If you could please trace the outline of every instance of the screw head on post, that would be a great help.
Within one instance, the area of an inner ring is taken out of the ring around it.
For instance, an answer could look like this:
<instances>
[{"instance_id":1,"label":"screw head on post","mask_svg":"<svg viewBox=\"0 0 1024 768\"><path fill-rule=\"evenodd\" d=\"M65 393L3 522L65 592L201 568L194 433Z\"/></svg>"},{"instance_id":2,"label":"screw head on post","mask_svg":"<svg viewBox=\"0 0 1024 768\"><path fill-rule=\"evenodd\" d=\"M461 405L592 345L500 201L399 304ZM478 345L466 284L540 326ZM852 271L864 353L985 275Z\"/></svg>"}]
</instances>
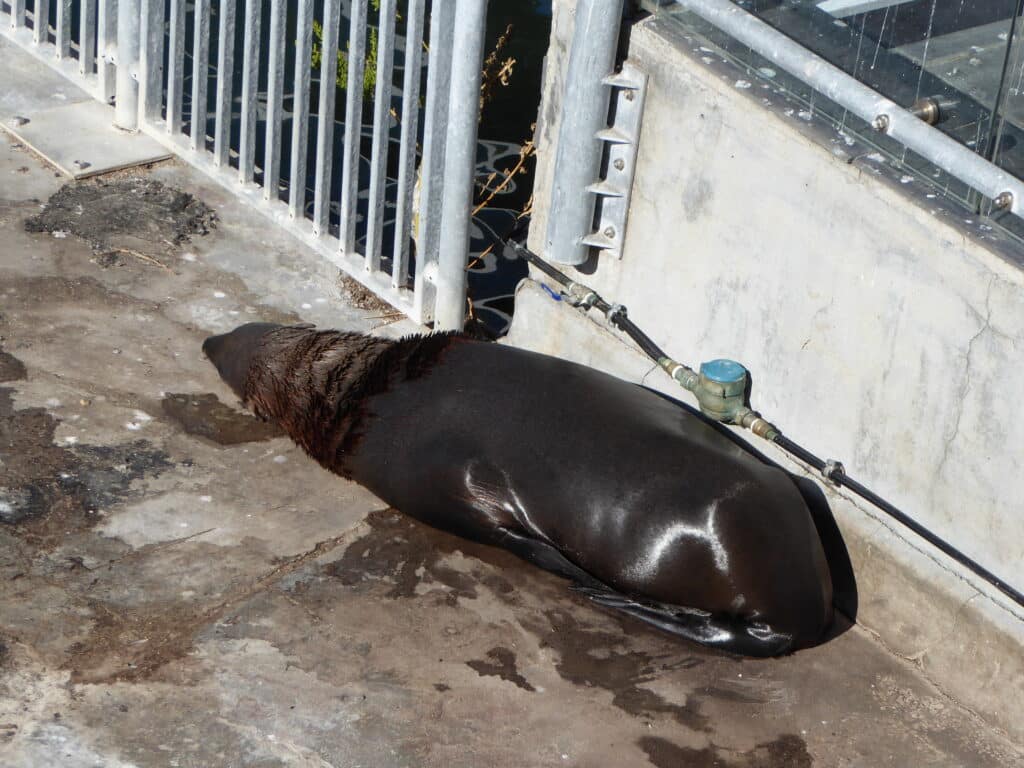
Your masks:
<instances>
[{"instance_id":1,"label":"screw head on post","mask_svg":"<svg viewBox=\"0 0 1024 768\"><path fill-rule=\"evenodd\" d=\"M1014 202L1014 196L1012 192L1008 191L1003 191L993 199L993 205L998 209L1003 210L1007 210L1011 208Z\"/></svg>"},{"instance_id":2,"label":"screw head on post","mask_svg":"<svg viewBox=\"0 0 1024 768\"><path fill-rule=\"evenodd\" d=\"M878 114L872 122L872 127L877 131L887 133L891 125L890 117L886 114Z\"/></svg>"}]
</instances>

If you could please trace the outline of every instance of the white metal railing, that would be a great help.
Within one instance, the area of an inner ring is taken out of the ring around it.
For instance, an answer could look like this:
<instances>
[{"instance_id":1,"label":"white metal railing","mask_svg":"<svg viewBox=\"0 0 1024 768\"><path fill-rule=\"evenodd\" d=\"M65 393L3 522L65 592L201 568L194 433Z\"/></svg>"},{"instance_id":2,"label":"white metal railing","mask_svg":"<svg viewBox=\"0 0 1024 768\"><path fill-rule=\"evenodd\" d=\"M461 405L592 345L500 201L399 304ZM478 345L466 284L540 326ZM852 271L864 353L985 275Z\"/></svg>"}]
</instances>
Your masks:
<instances>
[{"instance_id":1,"label":"white metal railing","mask_svg":"<svg viewBox=\"0 0 1024 768\"><path fill-rule=\"evenodd\" d=\"M80 85L98 100L116 105L111 120L124 129L141 130L254 205L350 275L418 321L448 329L462 327L466 302L466 264L471 216L481 64L487 0L416 0L381 0L375 38L376 67L371 120L364 125L364 75L368 60L369 0L323 0L321 18L314 18L314 0L57 0L54 19L47 0L1 0L0 33ZM316 131L310 133L311 61L314 20L322 27ZM339 49L347 64L342 142L335 141L336 81ZM310 140L314 141L312 194L306 189ZM261 109L256 89L265 70L266 106ZM399 58L403 69L399 97L393 85ZM290 136L285 133L285 101L290 101ZM421 108L422 69L426 67L426 94ZM364 139L370 139L369 156L362 154ZM331 192L340 169L340 192ZM360 172L364 161L369 167L368 180ZM80 20L75 34L70 27L75 16ZM405 37L395 32L400 17ZM208 110L213 97L212 134ZM264 14L270 18L264 39Z\"/></svg>"}]
</instances>

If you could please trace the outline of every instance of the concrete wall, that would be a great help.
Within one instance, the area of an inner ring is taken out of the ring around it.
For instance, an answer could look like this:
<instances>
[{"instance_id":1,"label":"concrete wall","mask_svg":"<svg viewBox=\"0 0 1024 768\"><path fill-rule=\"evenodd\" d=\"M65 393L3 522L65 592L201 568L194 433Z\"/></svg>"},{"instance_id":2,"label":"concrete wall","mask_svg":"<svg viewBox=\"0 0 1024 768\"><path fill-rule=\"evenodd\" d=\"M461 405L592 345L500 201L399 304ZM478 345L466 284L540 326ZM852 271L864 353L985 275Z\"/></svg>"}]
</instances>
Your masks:
<instances>
[{"instance_id":1,"label":"concrete wall","mask_svg":"<svg viewBox=\"0 0 1024 768\"><path fill-rule=\"evenodd\" d=\"M774 91L736 85L748 76L659 21L647 19L630 28L629 56L651 75L623 260L601 258L574 275L609 299L627 305L631 317L675 357L692 365L719 356L743 361L754 377L752 405L813 452L843 461L849 473L1018 588L1024 587L1024 432L1016 427L1014 398L1024 380L1024 276L1019 265L1023 251L909 178L893 177L875 155L801 116ZM937 685L1020 738L1024 734L1018 711L1024 702L1024 611L869 506L829 492L857 569L861 600L860 621L898 654L922 666ZM509 342L598 365L626 378L682 393L613 335L527 283L521 289ZM538 136L540 158L531 246L542 248L573 3L557 2Z\"/></svg>"}]
</instances>

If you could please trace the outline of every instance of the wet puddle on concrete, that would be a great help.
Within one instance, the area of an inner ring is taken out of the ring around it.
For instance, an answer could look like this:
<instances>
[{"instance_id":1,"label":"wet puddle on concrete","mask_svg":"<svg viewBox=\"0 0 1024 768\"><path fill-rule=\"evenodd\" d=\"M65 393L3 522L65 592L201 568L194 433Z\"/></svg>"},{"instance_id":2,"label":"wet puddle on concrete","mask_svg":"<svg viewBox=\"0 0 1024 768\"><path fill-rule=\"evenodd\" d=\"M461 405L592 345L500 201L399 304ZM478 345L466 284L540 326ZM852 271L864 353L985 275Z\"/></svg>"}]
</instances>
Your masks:
<instances>
[{"instance_id":1,"label":"wet puddle on concrete","mask_svg":"<svg viewBox=\"0 0 1024 768\"><path fill-rule=\"evenodd\" d=\"M803 739L787 733L772 741L760 744L748 751L731 750L712 745L703 749L696 749L679 746L666 739L654 737L641 738L637 743L644 751L653 765L659 768L808 768L814 764Z\"/></svg>"},{"instance_id":2,"label":"wet puddle on concrete","mask_svg":"<svg viewBox=\"0 0 1024 768\"><path fill-rule=\"evenodd\" d=\"M703 698L719 698L713 689L688 693L683 705L672 702L645 686L674 672L732 660L728 657L686 646L631 619L600 611L569 591L569 583L541 571L502 550L470 542L432 528L390 509L368 515L369 532L348 546L341 558L323 567L321 574L338 580L358 594L381 595L392 600L421 597L420 584L446 587L445 603L454 607L461 599L476 600L482 588L513 609L522 628L537 637L541 645L557 652L556 670L560 677L577 686L611 691L613 706L639 718L653 719L666 716L695 731L710 732L708 718L700 711ZM530 692L535 688L518 669L516 653L506 646L495 646L482 657L465 663L480 675L497 677ZM543 599L552 606L539 611L528 607L517 586L526 583L545 592ZM634 637L645 647L653 635L665 649L657 654L635 648ZM456 570L445 562L448 556L458 551L466 558L464 570ZM619 632L607 627L606 615L620 626Z\"/></svg>"},{"instance_id":3,"label":"wet puddle on concrete","mask_svg":"<svg viewBox=\"0 0 1024 768\"><path fill-rule=\"evenodd\" d=\"M456 605L459 598L474 599L478 597L478 586L483 585L502 598L514 598L514 587L507 579L482 565L467 574L442 563L445 557L458 551L487 562L497 562L499 567L518 567L522 563L510 554L438 531L394 510L372 512L364 521L371 527L368 533L348 546L340 559L326 566L323 573L360 592L367 592L383 584L387 585L385 596L392 599L417 597L417 588L421 583L442 585L448 589L447 603Z\"/></svg>"},{"instance_id":4,"label":"wet puddle on concrete","mask_svg":"<svg viewBox=\"0 0 1024 768\"><path fill-rule=\"evenodd\" d=\"M493 676L512 683L523 690L534 692L535 688L518 672L515 653L507 648L499 646L493 648L488 651L486 660L474 660L467 662L467 665L482 677Z\"/></svg>"},{"instance_id":5,"label":"wet puddle on concrete","mask_svg":"<svg viewBox=\"0 0 1024 768\"><path fill-rule=\"evenodd\" d=\"M22 380L26 378L27 374L26 368L22 362L10 354L0 350L0 382Z\"/></svg>"},{"instance_id":6,"label":"wet puddle on concrete","mask_svg":"<svg viewBox=\"0 0 1024 768\"><path fill-rule=\"evenodd\" d=\"M14 409L11 388L0 388L0 445L3 449L4 460L0 465L0 524L13 526L16 534L45 548L55 546L71 531L91 528L100 520L103 510L134 496L131 486L134 480L161 474L172 466L168 455L144 440L116 446L75 445L61 446L54 443L54 434L59 421L41 408Z\"/></svg>"},{"instance_id":7,"label":"wet puddle on concrete","mask_svg":"<svg viewBox=\"0 0 1024 768\"><path fill-rule=\"evenodd\" d=\"M161 407L165 416L180 427L188 434L205 438L223 446L268 440L285 434L280 428L268 422L264 422L245 412L231 408L220 401L216 394L189 394L167 393L161 402Z\"/></svg>"}]
</instances>

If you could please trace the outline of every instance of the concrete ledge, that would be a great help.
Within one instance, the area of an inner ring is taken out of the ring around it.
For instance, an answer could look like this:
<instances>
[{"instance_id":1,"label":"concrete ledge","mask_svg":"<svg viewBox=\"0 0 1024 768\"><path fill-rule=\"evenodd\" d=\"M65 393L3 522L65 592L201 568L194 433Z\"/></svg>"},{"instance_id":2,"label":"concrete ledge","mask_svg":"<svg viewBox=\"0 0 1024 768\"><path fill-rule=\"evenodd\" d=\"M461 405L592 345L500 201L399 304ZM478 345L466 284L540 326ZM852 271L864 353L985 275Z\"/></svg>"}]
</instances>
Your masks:
<instances>
[{"instance_id":1,"label":"concrete ledge","mask_svg":"<svg viewBox=\"0 0 1024 768\"><path fill-rule=\"evenodd\" d=\"M844 537L858 580L859 606L857 621L894 655L914 663L941 692L1019 741L1024 737L1024 724L1018 714L1024 702L1024 618L996 592L878 511L821 483ZM515 319L503 343L576 361L658 390L695 406L695 401L672 380L608 326L566 304L556 300L534 280L524 280L517 289ZM771 445L760 440L753 446L792 472L820 479ZM786 414L766 414L784 426ZM811 434L804 437L812 449L817 449Z\"/></svg>"}]
</instances>

